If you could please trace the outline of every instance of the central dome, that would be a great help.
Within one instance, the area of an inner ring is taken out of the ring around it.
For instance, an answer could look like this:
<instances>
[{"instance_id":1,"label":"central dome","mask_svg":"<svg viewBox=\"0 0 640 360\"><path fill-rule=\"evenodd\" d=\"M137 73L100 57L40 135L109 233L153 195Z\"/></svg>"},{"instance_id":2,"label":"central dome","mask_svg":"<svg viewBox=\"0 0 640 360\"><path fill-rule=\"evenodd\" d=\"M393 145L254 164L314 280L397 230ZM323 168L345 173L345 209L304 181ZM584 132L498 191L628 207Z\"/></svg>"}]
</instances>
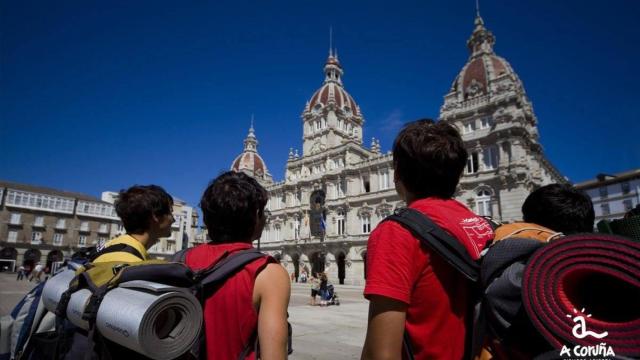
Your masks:
<instances>
[{"instance_id":1,"label":"central dome","mask_svg":"<svg viewBox=\"0 0 640 360\"><path fill-rule=\"evenodd\" d=\"M352 114L356 116L361 116L359 107L351 95L344 89L341 78L343 74L342 67L337 56L330 53L325 65L324 70L326 76L323 85L312 95L311 99L307 104L305 111L318 111L332 103L334 104L336 108L341 110L347 114Z\"/></svg>"}]
</instances>

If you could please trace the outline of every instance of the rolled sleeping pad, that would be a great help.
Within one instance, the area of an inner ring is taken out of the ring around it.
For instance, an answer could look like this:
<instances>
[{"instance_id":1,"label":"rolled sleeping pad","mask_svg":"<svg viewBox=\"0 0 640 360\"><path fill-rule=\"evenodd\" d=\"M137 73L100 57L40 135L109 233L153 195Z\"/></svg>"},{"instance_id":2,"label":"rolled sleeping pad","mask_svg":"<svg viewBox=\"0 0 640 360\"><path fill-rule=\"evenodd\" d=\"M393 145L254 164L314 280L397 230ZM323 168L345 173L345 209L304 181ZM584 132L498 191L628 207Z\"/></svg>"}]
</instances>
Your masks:
<instances>
[{"instance_id":1,"label":"rolled sleeping pad","mask_svg":"<svg viewBox=\"0 0 640 360\"><path fill-rule=\"evenodd\" d=\"M183 354L191 348L198 338L203 319L202 309L197 299L190 293L183 289L161 284L144 281L130 281L107 293L98 310L96 322L97 327L102 335L112 341L151 358L160 360L173 359Z\"/></svg>"},{"instance_id":2,"label":"rolled sleeping pad","mask_svg":"<svg viewBox=\"0 0 640 360\"><path fill-rule=\"evenodd\" d=\"M138 280L123 283L106 294L98 309L96 321L97 328L101 335L114 342L153 359L163 360L176 358L190 349L198 338L203 319L202 309L197 299L191 294L183 289L151 282ZM67 317L75 325L86 330L89 324L81 318L91 295L90 290L82 289L72 295L67 308ZM55 310L60 297L74 276L67 276L49 285L49 306L45 305L50 310ZM57 294L57 300L53 300Z\"/></svg>"},{"instance_id":3,"label":"rolled sleeping pad","mask_svg":"<svg viewBox=\"0 0 640 360\"><path fill-rule=\"evenodd\" d=\"M75 271L68 269L58 273L46 281L42 294L43 303L48 311L54 312L56 309L62 295L68 288L71 281L75 276Z\"/></svg>"}]
</instances>

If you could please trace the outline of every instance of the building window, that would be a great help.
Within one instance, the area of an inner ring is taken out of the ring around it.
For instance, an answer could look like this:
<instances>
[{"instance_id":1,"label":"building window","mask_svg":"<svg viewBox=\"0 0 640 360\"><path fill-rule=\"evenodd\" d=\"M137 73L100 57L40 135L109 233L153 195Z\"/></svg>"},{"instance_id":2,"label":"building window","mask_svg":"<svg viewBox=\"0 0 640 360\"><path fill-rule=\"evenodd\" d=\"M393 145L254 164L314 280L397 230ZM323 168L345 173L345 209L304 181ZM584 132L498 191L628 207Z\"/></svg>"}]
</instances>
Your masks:
<instances>
[{"instance_id":1,"label":"building window","mask_svg":"<svg viewBox=\"0 0 640 360\"><path fill-rule=\"evenodd\" d=\"M82 223L81 221L80 231L89 231L89 222L87 221L83 221Z\"/></svg>"},{"instance_id":2,"label":"building window","mask_svg":"<svg viewBox=\"0 0 640 360\"><path fill-rule=\"evenodd\" d=\"M44 226L44 217L42 216L36 216L34 222L34 226L36 226L40 227Z\"/></svg>"},{"instance_id":3,"label":"building window","mask_svg":"<svg viewBox=\"0 0 640 360\"><path fill-rule=\"evenodd\" d=\"M479 156L478 152L471 152L467 161L466 174L471 174L475 173L479 171Z\"/></svg>"},{"instance_id":4,"label":"building window","mask_svg":"<svg viewBox=\"0 0 640 360\"><path fill-rule=\"evenodd\" d=\"M605 203L600 205L602 214L603 216L610 215L610 208L608 203Z\"/></svg>"},{"instance_id":5,"label":"building window","mask_svg":"<svg viewBox=\"0 0 640 360\"><path fill-rule=\"evenodd\" d=\"M41 194L27 192L14 190L7 190L6 204L14 206L31 208L44 209L60 212L71 213L73 212L74 203L74 199L62 198Z\"/></svg>"},{"instance_id":6,"label":"building window","mask_svg":"<svg viewBox=\"0 0 640 360\"><path fill-rule=\"evenodd\" d=\"M99 248L100 248L104 247L104 243L105 244L107 240L106 237L98 237L97 242L98 246L99 244Z\"/></svg>"},{"instance_id":7,"label":"building window","mask_svg":"<svg viewBox=\"0 0 640 360\"><path fill-rule=\"evenodd\" d=\"M85 235L80 235L78 239L78 245L81 246L86 246L87 236Z\"/></svg>"},{"instance_id":8,"label":"building window","mask_svg":"<svg viewBox=\"0 0 640 360\"><path fill-rule=\"evenodd\" d=\"M633 208L633 203L631 199L627 199L623 200L624 211L626 212L632 210Z\"/></svg>"},{"instance_id":9,"label":"building window","mask_svg":"<svg viewBox=\"0 0 640 360\"><path fill-rule=\"evenodd\" d=\"M10 220L10 224L17 225L21 224L21 214L17 213L12 213L11 216Z\"/></svg>"},{"instance_id":10,"label":"building window","mask_svg":"<svg viewBox=\"0 0 640 360\"><path fill-rule=\"evenodd\" d=\"M346 184L344 179L340 179L338 182L337 190L338 194L338 197L341 198L345 196L346 190L345 192L346 186Z\"/></svg>"},{"instance_id":11,"label":"building window","mask_svg":"<svg viewBox=\"0 0 640 360\"><path fill-rule=\"evenodd\" d=\"M367 234L370 233L371 229L371 225L370 216L369 214L362 214L361 217L361 222L362 232L363 234Z\"/></svg>"},{"instance_id":12,"label":"building window","mask_svg":"<svg viewBox=\"0 0 640 360\"><path fill-rule=\"evenodd\" d=\"M8 233L7 242L11 243L15 243L17 242L17 238L18 232L16 231L9 231Z\"/></svg>"},{"instance_id":13,"label":"building window","mask_svg":"<svg viewBox=\"0 0 640 360\"><path fill-rule=\"evenodd\" d=\"M32 231L31 244L37 245L42 243L42 233L40 232L34 231L33 233Z\"/></svg>"},{"instance_id":14,"label":"building window","mask_svg":"<svg viewBox=\"0 0 640 360\"><path fill-rule=\"evenodd\" d=\"M295 217L294 222L294 236L295 240L299 240L300 238L300 219L297 217Z\"/></svg>"},{"instance_id":15,"label":"building window","mask_svg":"<svg viewBox=\"0 0 640 360\"><path fill-rule=\"evenodd\" d=\"M622 184L621 182L621 187L623 195L624 194L628 194L630 191L630 186L629 182L623 182Z\"/></svg>"},{"instance_id":16,"label":"building window","mask_svg":"<svg viewBox=\"0 0 640 360\"><path fill-rule=\"evenodd\" d=\"M476 195L476 211L478 215L483 216L492 216L491 203L491 198L489 190L480 190Z\"/></svg>"},{"instance_id":17,"label":"building window","mask_svg":"<svg viewBox=\"0 0 640 360\"><path fill-rule=\"evenodd\" d=\"M603 186L599 188L599 193L601 198L606 198L608 195L608 191L607 186Z\"/></svg>"},{"instance_id":18,"label":"building window","mask_svg":"<svg viewBox=\"0 0 640 360\"><path fill-rule=\"evenodd\" d=\"M486 116L486 117L481 118L480 123L480 127L481 129L485 129L491 127L492 125L492 119L490 116Z\"/></svg>"},{"instance_id":19,"label":"building window","mask_svg":"<svg viewBox=\"0 0 640 360\"><path fill-rule=\"evenodd\" d=\"M362 178L362 188L363 192L368 193L370 192L370 183L369 176L367 175L363 175Z\"/></svg>"},{"instance_id":20,"label":"building window","mask_svg":"<svg viewBox=\"0 0 640 360\"><path fill-rule=\"evenodd\" d=\"M484 166L485 170L492 170L498 168L499 158L498 150L497 146L489 146L483 150L483 158Z\"/></svg>"},{"instance_id":21,"label":"building window","mask_svg":"<svg viewBox=\"0 0 640 360\"><path fill-rule=\"evenodd\" d=\"M56 229L65 229L65 219L61 218L59 218L56 223Z\"/></svg>"},{"instance_id":22,"label":"building window","mask_svg":"<svg viewBox=\"0 0 640 360\"><path fill-rule=\"evenodd\" d=\"M463 130L463 134L467 134L472 133L475 129L475 125L473 120L470 121L464 124Z\"/></svg>"},{"instance_id":23,"label":"building window","mask_svg":"<svg viewBox=\"0 0 640 360\"><path fill-rule=\"evenodd\" d=\"M275 241L278 242L281 240L281 229L280 225L275 225L274 234L275 232Z\"/></svg>"},{"instance_id":24,"label":"building window","mask_svg":"<svg viewBox=\"0 0 640 360\"><path fill-rule=\"evenodd\" d=\"M345 233L345 214L344 210L338 210L336 219L337 223L337 234L340 235L344 235Z\"/></svg>"},{"instance_id":25,"label":"building window","mask_svg":"<svg viewBox=\"0 0 640 360\"><path fill-rule=\"evenodd\" d=\"M62 245L63 241L63 234L61 233L54 233L53 240L53 245L60 246Z\"/></svg>"},{"instance_id":26,"label":"building window","mask_svg":"<svg viewBox=\"0 0 640 360\"><path fill-rule=\"evenodd\" d=\"M389 188L390 181L389 180L389 170L387 169L385 169L381 171L380 176L380 188L381 190L385 190Z\"/></svg>"},{"instance_id":27,"label":"building window","mask_svg":"<svg viewBox=\"0 0 640 360\"><path fill-rule=\"evenodd\" d=\"M107 224L100 224L99 228L99 232L102 233L106 233L108 232L107 228Z\"/></svg>"}]
</instances>

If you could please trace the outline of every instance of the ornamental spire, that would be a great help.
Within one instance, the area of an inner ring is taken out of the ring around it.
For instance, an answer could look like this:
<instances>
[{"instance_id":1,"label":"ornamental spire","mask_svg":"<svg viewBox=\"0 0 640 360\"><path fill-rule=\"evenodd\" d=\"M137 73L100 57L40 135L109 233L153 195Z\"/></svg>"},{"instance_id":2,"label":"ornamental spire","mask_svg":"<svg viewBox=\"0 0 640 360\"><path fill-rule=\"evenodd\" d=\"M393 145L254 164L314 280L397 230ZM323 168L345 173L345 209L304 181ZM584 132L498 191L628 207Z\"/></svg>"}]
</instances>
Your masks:
<instances>
[{"instance_id":1,"label":"ornamental spire","mask_svg":"<svg viewBox=\"0 0 640 360\"><path fill-rule=\"evenodd\" d=\"M491 31L487 30L484 25L484 22L480 14L479 5L479 1L476 1L476 16L474 22L475 27L473 32L470 38L467 42L467 47L469 48L472 57L485 53L493 53L493 46L495 42L495 38Z\"/></svg>"},{"instance_id":2,"label":"ornamental spire","mask_svg":"<svg viewBox=\"0 0 640 360\"><path fill-rule=\"evenodd\" d=\"M251 123L248 134L244 141L244 151L251 151L256 152L257 150L258 141L255 135L254 124L254 116L252 113L251 119Z\"/></svg>"},{"instance_id":3,"label":"ornamental spire","mask_svg":"<svg viewBox=\"0 0 640 360\"><path fill-rule=\"evenodd\" d=\"M341 77L343 74L342 68L338 60L337 53L337 49L333 49L333 37L332 28L330 25L329 34L329 55L326 62L324 69L325 79L324 83L332 82L337 84L342 85Z\"/></svg>"}]
</instances>

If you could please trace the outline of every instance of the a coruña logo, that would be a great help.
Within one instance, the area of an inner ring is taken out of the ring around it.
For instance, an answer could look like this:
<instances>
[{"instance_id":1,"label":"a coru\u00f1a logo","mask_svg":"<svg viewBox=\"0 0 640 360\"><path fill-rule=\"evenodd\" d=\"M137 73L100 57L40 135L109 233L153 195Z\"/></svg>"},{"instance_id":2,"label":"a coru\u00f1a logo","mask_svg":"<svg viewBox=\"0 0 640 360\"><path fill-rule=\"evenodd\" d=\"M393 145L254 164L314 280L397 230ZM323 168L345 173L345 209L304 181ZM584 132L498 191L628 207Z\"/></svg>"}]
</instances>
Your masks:
<instances>
[{"instance_id":1,"label":"a coru\u00f1a logo","mask_svg":"<svg viewBox=\"0 0 640 360\"><path fill-rule=\"evenodd\" d=\"M585 346L577 345L572 349L564 344L560 352L560 356L566 356L570 358L591 357L596 357L601 356L605 357L612 356L616 356L611 346L609 346L603 342L593 346ZM576 309L573 310L574 314L568 314L567 317L572 319L575 324L572 329L572 335L577 339L583 339L587 337L593 337L599 339L605 338L608 334L608 332L598 333L587 329L585 315L587 319L593 315L585 313L584 307L579 313Z\"/></svg>"}]
</instances>

